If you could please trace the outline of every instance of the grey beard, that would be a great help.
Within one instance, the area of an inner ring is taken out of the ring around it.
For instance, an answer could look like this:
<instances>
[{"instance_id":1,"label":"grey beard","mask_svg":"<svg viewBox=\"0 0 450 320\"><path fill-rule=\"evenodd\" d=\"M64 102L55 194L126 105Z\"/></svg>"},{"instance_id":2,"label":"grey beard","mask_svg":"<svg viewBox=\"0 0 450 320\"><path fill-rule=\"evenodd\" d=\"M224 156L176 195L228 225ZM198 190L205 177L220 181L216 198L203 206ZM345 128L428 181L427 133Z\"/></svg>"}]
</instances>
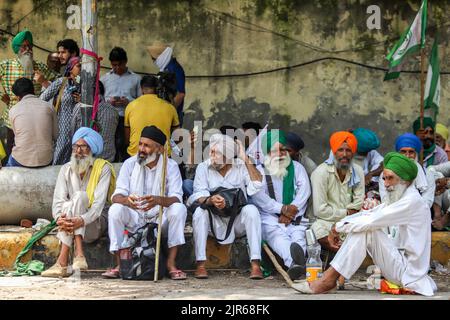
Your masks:
<instances>
[{"instance_id":1,"label":"grey beard","mask_svg":"<svg viewBox=\"0 0 450 320\"><path fill-rule=\"evenodd\" d=\"M386 189L386 194L381 201L387 205L390 205L398 201L403 195L408 186L403 182L401 182L398 184L388 189Z\"/></svg>"},{"instance_id":2,"label":"grey beard","mask_svg":"<svg viewBox=\"0 0 450 320\"><path fill-rule=\"evenodd\" d=\"M349 170L352 165L352 161L351 161L347 164L341 164L335 157L333 160L334 164L337 169L346 171Z\"/></svg>"},{"instance_id":3,"label":"grey beard","mask_svg":"<svg viewBox=\"0 0 450 320\"><path fill-rule=\"evenodd\" d=\"M34 72L33 57L32 53L26 53L22 54L19 54L19 60L22 67L25 72L25 74L33 74Z\"/></svg>"},{"instance_id":4,"label":"grey beard","mask_svg":"<svg viewBox=\"0 0 450 320\"><path fill-rule=\"evenodd\" d=\"M138 161L139 165L143 167L152 162L156 160L157 156L156 153L153 153L144 158L140 158L138 155Z\"/></svg>"},{"instance_id":5,"label":"grey beard","mask_svg":"<svg viewBox=\"0 0 450 320\"><path fill-rule=\"evenodd\" d=\"M282 179L288 174L287 167L289 166L291 159L289 155L287 155L283 158L279 157L273 157L269 156L265 158L264 163L264 165L271 175L276 177L280 179Z\"/></svg>"},{"instance_id":6,"label":"grey beard","mask_svg":"<svg viewBox=\"0 0 450 320\"><path fill-rule=\"evenodd\" d=\"M78 173L79 174L85 173L94 162L94 159L91 152L90 154L81 159L79 159L74 155L76 154L72 154L70 164L73 171Z\"/></svg>"}]
</instances>

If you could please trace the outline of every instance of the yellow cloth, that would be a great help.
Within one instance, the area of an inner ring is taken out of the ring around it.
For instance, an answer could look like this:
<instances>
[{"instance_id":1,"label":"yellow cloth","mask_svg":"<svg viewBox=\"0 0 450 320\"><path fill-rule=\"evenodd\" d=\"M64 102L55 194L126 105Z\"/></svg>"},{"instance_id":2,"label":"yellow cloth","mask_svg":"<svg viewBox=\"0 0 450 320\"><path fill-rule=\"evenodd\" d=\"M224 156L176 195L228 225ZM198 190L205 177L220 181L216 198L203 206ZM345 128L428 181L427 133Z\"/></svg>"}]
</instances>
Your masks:
<instances>
[{"instance_id":1,"label":"yellow cloth","mask_svg":"<svg viewBox=\"0 0 450 320\"><path fill-rule=\"evenodd\" d=\"M159 98L154 94L145 94L130 103L125 110L124 126L130 128L130 139L127 151L130 156L136 155L138 151L139 142L142 131L144 127L154 125L162 131L166 136L167 140L169 140L171 136L171 128L179 125L179 120L175 107L166 101Z\"/></svg>"},{"instance_id":2,"label":"yellow cloth","mask_svg":"<svg viewBox=\"0 0 450 320\"><path fill-rule=\"evenodd\" d=\"M2 143L0 140L0 161L4 159L7 156Z\"/></svg>"},{"instance_id":3,"label":"yellow cloth","mask_svg":"<svg viewBox=\"0 0 450 320\"><path fill-rule=\"evenodd\" d=\"M116 174L112 164L107 161L103 159L96 159L94 163L86 191L89 199L89 207L91 207L94 201L94 193L99 181L104 165L109 165L111 170L111 178L109 187L108 192L107 201L109 202L111 201L111 197L115 189L116 181Z\"/></svg>"},{"instance_id":4,"label":"yellow cloth","mask_svg":"<svg viewBox=\"0 0 450 320\"><path fill-rule=\"evenodd\" d=\"M445 125L438 123L436 125L436 133L441 135L444 139L447 143L447 141L449 137L449 132L448 128Z\"/></svg>"}]
</instances>

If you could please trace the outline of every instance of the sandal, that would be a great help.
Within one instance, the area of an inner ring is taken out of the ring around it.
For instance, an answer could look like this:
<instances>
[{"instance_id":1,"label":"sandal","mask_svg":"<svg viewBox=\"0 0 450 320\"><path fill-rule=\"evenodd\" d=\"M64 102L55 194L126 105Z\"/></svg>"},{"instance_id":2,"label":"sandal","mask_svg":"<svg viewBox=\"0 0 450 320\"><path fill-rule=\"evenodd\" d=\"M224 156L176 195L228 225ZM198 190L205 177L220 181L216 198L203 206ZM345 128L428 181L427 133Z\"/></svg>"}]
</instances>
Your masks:
<instances>
[{"instance_id":1,"label":"sandal","mask_svg":"<svg viewBox=\"0 0 450 320\"><path fill-rule=\"evenodd\" d=\"M200 279L206 279L208 278L208 274L206 269L205 266L197 266L197 268L195 272L195 278Z\"/></svg>"},{"instance_id":2,"label":"sandal","mask_svg":"<svg viewBox=\"0 0 450 320\"><path fill-rule=\"evenodd\" d=\"M305 280L301 280L303 281L296 282L291 285L292 288L297 291L304 294L315 294L310 287L309 282ZM320 293L323 294L332 293L336 293L336 287L333 288L327 291Z\"/></svg>"},{"instance_id":3,"label":"sandal","mask_svg":"<svg viewBox=\"0 0 450 320\"><path fill-rule=\"evenodd\" d=\"M173 280L183 280L187 279L187 274L180 270L169 271L170 278Z\"/></svg>"},{"instance_id":4,"label":"sandal","mask_svg":"<svg viewBox=\"0 0 450 320\"><path fill-rule=\"evenodd\" d=\"M253 280L259 280L264 279L263 275L260 269L258 268L259 269L254 269L252 270L249 278Z\"/></svg>"},{"instance_id":5,"label":"sandal","mask_svg":"<svg viewBox=\"0 0 450 320\"><path fill-rule=\"evenodd\" d=\"M106 272L102 273L102 276L109 279L116 279L120 278L120 270L117 268L109 268Z\"/></svg>"}]
</instances>

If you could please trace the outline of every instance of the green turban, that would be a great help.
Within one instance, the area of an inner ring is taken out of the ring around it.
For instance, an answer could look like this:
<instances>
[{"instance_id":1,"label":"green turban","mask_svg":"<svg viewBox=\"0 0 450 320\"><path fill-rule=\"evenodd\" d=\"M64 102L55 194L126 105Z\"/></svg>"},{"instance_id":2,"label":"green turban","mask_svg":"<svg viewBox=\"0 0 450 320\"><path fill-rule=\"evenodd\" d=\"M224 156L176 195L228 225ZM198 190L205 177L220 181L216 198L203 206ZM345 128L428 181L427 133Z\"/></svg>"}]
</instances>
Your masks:
<instances>
[{"instance_id":1,"label":"green turban","mask_svg":"<svg viewBox=\"0 0 450 320\"><path fill-rule=\"evenodd\" d=\"M18 54L20 48L25 40L28 40L31 45L33 45L33 39L31 31L25 30L16 35L13 39L12 42L12 48L15 54Z\"/></svg>"},{"instance_id":2,"label":"green turban","mask_svg":"<svg viewBox=\"0 0 450 320\"><path fill-rule=\"evenodd\" d=\"M428 127L434 128L433 129L434 131L435 127L435 122L429 117L424 117L423 122L423 127L424 129ZM420 117L416 119L413 124L413 131L415 135L417 132L420 128Z\"/></svg>"},{"instance_id":3,"label":"green turban","mask_svg":"<svg viewBox=\"0 0 450 320\"><path fill-rule=\"evenodd\" d=\"M416 178L418 171L418 167L414 161L399 153L395 152L389 152L384 158L384 168L391 170L396 174L402 179L406 181L412 181Z\"/></svg>"},{"instance_id":4,"label":"green turban","mask_svg":"<svg viewBox=\"0 0 450 320\"><path fill-rule=\"evenodd\" d=\"M287 168L288 173L283 179L283 204L291 204L294 198L294 194L295 190L294 183L295 173L294 166L292 160L291 161ZM280 130L269 130L262 138L261 144L263 153L266 155L271 151L274 145L278 142L281 144L286 145L286 137L284 132Z\"/></svg>"}]
</instances>

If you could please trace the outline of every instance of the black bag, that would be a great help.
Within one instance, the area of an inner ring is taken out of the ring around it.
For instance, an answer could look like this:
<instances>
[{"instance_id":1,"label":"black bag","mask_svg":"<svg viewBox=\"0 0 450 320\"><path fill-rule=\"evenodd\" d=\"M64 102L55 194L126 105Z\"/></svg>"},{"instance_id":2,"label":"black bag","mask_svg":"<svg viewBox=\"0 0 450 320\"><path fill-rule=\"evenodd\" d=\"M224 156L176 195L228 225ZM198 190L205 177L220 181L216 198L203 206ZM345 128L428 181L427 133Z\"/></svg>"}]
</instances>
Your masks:
<instances>
[{"instance_id":1,"label":"black bag","mask_svg":"<svg viewBox=\"0 0 450 320\"><path fill-rule=\"evenodd\" d=\"M226 204L224 209L219 209L212 205L207 205L204 203L200 205L201 208L208 210L209 218L210 222L211 230L216 241L221 242L227 239L231 232L233 225L235 219L245 205L247 205L247 200L243 191L239 188L233 188L229 189L222 187L220 187L211 193L211 196L215 195L219 195L224 198ZM218 239L214 230L213 224L212 213L220 217L229 217L230 219L227 226L226 234L224 239Z\"/></svg>"},{"instance_id":2,"label":"black bag","mask_svg":"<svg viewBox=\"0 0 450 320\"><path fill-rule=\"evenodd\" d=\"M120 263L120 268L122 279L127 280L154 280L157 238L155 235L155 229L157 232L158 225L154 223L149 223L138 229L133 233L129 233L129 239L132 244L131 248L119 249ZM158 279L162 279L166 271L166 258L161 247L159 258L159 262Z\"/></svg>"}]
</instances>

